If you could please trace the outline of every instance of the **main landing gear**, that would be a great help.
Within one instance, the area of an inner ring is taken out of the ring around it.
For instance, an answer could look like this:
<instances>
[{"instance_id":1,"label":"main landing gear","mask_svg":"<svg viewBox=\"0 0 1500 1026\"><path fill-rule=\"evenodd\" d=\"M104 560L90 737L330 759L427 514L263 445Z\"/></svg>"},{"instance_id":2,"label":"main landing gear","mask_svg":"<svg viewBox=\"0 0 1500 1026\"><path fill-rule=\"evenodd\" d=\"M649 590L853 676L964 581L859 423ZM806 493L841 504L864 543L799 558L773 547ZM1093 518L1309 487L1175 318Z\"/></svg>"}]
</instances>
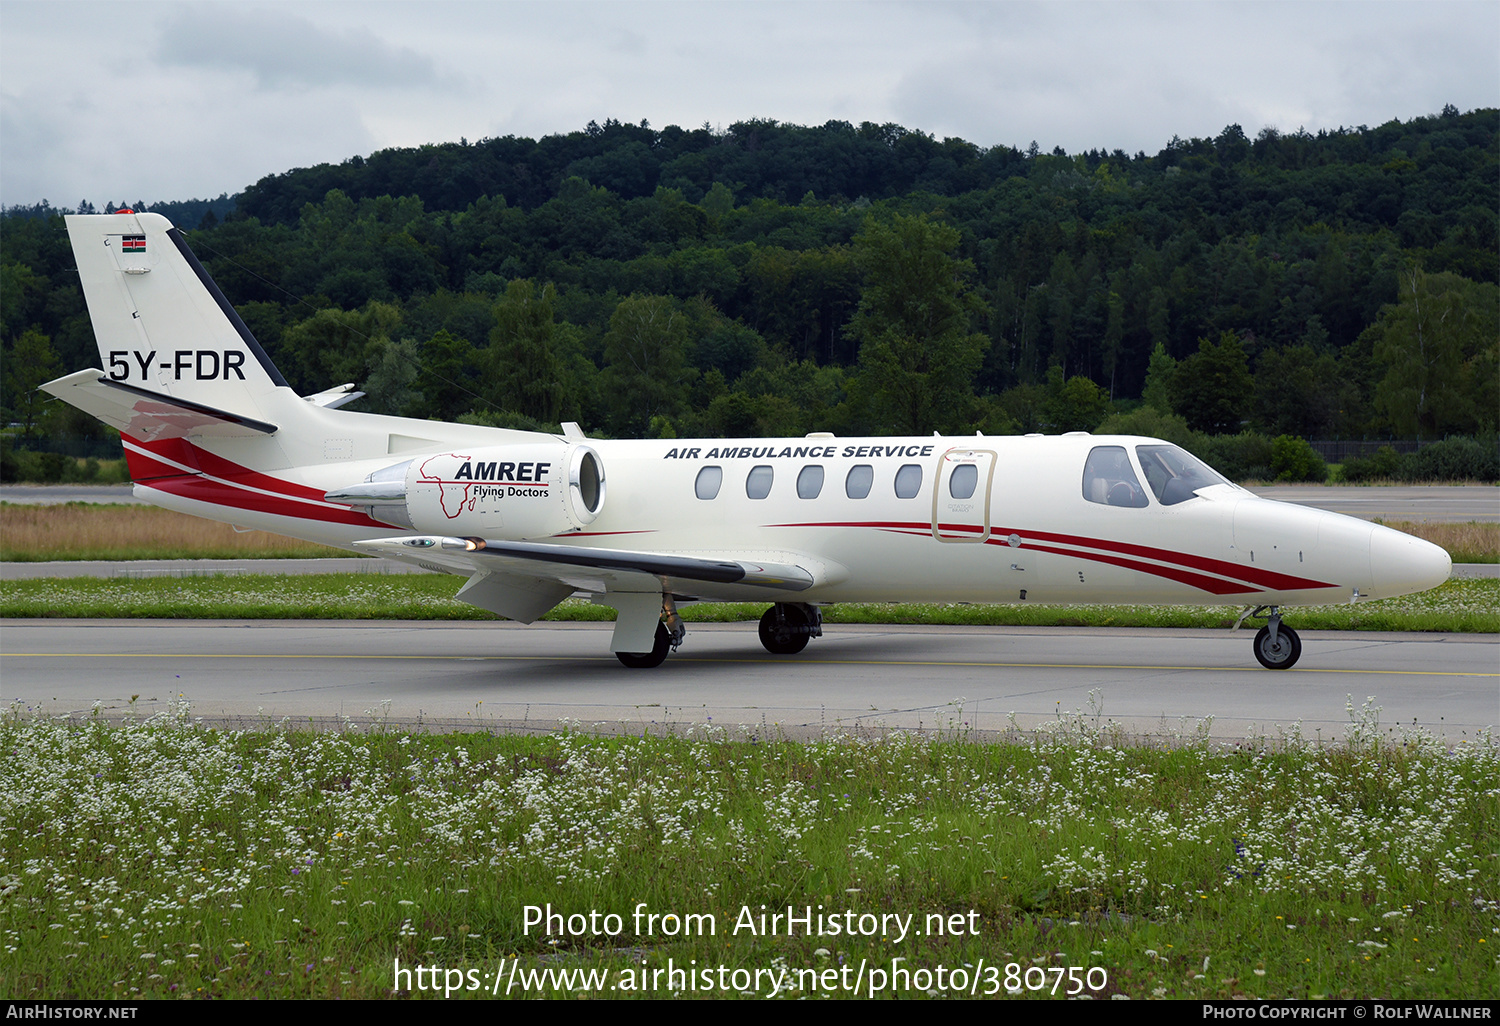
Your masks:
<instances>
[{"instance_id":1,"label":"main landing gear","mask_svg":"<svg viewBox=\"0 0 1500 1026\"><path fill-rule=\"evenodd\" d=\"M673 595L664 595L662 603L662 620L657 624L651 651L639 653L616 652L616 656L623 665L629 668L646 669L655 668L663 663L669 651L680 646L685 635L685 625L681 619Z\"/></svg>"},{"instance_id":2,"label":"main landing gear","mask_svg":"<svg viewBox=\"0 0 1500 1026\"><path fill-rule=\"evenodd\" d=\"M759 623L759 638L767 651L776 655L793 655L802 651L811 639L822 635L822 616L819 607L803 603L777 603L765 612ZM651 650L647 652L616 652L616 656L624 666L637 669L655 668L663 663L669 653L680 645L685 634L685 628L678 613L673 596L664 596L662 620L657 623Z\"/></svg>"},{"instance_id":3,"label":"main landing gear","mask_svg":"<svg viewBox=\"0 0 1500 1026\"><path fill-rule=\"evenodd\" d=\"M801 652L812 638L821 636L822 613L818 607L803 603L777 603L764 613L759 624L759 636L762 644L768 652L774 655L792 655Z\"/></svg>"},{"instance_id":4,"label":"main landing gear","mask_svg":"<svg viewBox=\"0 0 1500 1026\"><path fill-rule=\"evenodd\" d=\"M655 668L663 663L672 645L672 638L664 623L658 623L651 651L643 653L632 653L620 652L616 653L618 659L625 667L644 669Z\"/></svg>"},{"instance_id":5,"label":"main landing gear","mask_svg":"<svg viewBox=\"0 0 1500 1026\"><path fill-rule=\"evenodd\" d=\"M1246 610L1235 624L1237 628L1247 617L1257 616L1269 609L1268 623L1257 632L1253 643L1254 653L1258 661L1267 669L1282 670L1291 668L1299 659L1302 651L1302 645L1299 637L1293 629L1281 623L1279 607L1274 606L1268 607L1262 606Z\"/></svg>"}]
</instances>

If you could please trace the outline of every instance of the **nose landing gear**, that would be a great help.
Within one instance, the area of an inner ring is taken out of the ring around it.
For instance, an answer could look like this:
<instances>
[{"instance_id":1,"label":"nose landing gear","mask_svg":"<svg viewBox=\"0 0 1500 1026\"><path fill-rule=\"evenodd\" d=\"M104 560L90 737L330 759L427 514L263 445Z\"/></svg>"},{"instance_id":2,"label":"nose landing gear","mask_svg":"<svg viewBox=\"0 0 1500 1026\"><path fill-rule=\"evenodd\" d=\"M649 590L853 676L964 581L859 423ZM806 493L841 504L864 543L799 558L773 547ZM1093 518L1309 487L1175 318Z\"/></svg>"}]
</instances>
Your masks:
<instances>
[{"instance_id":1,"label":"nose landing gear","mask_svg":"<svg viewBox=\"0 0 1500 1026\"><path fill-rule=\"evenodd\" d=\"M1269 607L1268 623L1257 632L1253 644L1254 654L1264 668L1276 670L1290 669L1300 658L1302 647L1299 635L1291 628L1281 623L1279 608L1275 606L1267 607L1262 606L1246 611L1235 624L1237 628L1247 617L1259 615Z\"/></svg>"}]
</instances>

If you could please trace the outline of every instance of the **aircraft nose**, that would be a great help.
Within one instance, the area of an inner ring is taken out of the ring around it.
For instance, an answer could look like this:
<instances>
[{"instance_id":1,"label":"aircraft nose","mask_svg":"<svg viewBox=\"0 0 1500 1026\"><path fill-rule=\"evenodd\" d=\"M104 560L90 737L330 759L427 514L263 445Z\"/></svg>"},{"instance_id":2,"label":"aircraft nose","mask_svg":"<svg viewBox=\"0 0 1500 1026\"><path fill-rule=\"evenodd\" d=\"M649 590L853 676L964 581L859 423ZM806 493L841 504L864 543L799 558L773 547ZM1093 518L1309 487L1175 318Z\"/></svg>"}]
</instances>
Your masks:
<instances>
[{"instance_id":1,"label":"aircraft nose","mask_svg":"<svg viewBox=\"0 0 1500 1026\"><path fill-rule=\"evenodd\" d=\"M1451 572L1451 557L1441 547L1398 531L1376 525L1370 539L1371 567L1375 585L1375 597L1387 597L1423 591L1436 587L1447 580Z\"/></svg>"}]
</instances>

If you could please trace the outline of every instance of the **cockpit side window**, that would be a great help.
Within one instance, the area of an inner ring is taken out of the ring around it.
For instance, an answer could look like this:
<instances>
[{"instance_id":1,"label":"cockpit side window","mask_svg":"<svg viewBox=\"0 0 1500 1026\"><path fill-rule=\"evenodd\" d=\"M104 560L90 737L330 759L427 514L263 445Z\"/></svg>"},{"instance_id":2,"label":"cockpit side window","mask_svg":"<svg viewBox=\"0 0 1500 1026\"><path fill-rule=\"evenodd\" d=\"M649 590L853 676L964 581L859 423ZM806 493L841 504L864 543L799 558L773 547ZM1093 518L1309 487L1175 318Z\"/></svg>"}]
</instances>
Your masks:
<instances>
[{"instance_id":1,"label":"cockpit side window","mask_svg":"<svg viewBox=\"0 0 1500 1026\"><path fill-rule=\"evenodd\" d=\"M1131 465L1126 449L1122 446L1097 446L1090 451L1083 473L1083 497L1090 502L1122 507L1141 508L1148 506L1148 500Z\"/></svg>"},{"instance_id":2,"label":"cockpit side window","mask_svg":"<svg viewBox=\"0 0 1500 1026\"><path fill-rule=\"evenodd\" d=\"M1195 457L1174 444L1136 445L1137 454L1151 490L1162 505L1170 506L1195 497L1199 488L1231 483Z\"/></svg>"}]
</instances>

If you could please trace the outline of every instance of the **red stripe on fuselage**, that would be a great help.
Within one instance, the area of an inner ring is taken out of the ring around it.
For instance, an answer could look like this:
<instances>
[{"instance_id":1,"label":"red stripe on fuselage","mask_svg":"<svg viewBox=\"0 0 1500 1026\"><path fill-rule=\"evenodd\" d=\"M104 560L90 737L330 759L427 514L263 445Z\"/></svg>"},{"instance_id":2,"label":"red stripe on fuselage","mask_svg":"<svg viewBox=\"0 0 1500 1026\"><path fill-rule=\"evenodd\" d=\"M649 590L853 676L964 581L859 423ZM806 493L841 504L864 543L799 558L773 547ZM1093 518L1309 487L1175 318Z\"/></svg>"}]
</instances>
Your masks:
<instances>
[{"instance_id":1,"label":"red stripe on fuselage","mask_svg":"<svg viewBox=\"0 0 1500 1026\"><path fill-rule=\"evenodd\" d=\"M263 513L295 519L344 524L390 530L392 525L383 524L353 510L326 505L319 505L247 490L197 475L183 475L178 477L157 479L143 483L147 486L171 494L219 506Z\"/></svg>"},{"instance_id":2,"label":"red stripe on fuselage","mask_svg":"<svg viewBox=\"0 0 1500 1026\"><path fill-rule=\"evenodd\" d=\"M1270 590L1295 590L1331 588L1339 586L1206 557L1131 543L995 526L986 544L1008 546L1007 536L1016 533L1022 540L1020 548L1071 556L1124 567L1191 584L1214 594L1231 594ZM931 522L863 521L783 524L767 525L773 527L863 527L916 535L931 535ZM1033 544L1033 539L1136 556L1201 571L1202 575L1093 553ZM940 524L940 531L983 531L979 526ZM1259 587L1241 587L1239 582L1248 582ZM1220 575L1230 581L1203 575ZM1213 587L1197 582L1213 582Z\"/></svg>"},{"instance_id":3,"label":"red stripe on fuselage","mask_svg":"<svg viewBox=\"0 0 1500 1026\"><path fill-rule=\"evenodd\" d=\"M130 445L126 445L124 449L132 482L150 483L159 478L167 478L191 475L191 471L186 471L179 467L162 462L147 454L137 451Z\"/></svg>"},{"instance_id":4,"label":"red stripe on fuselage","mask_svg":"<svg viewBox=\"0 0 1500 1026\"><path fill-rule=\"evenodd\" d=\"M324 503L323 490L294 483L256 471L214 454L183 439L170 439L157 442L145 442L129 436L124 436L141 448L200 470L204 473L224 480L289 496Z\"/></svg>"},{"instance_id":5,"label":"red stripe on fuselage","mask_svg":"<svg viewBox=\"0 0 1500 1026\"><path fill-rule=\"evenodd\" d=\"M1103 554L1086 553L1040 545L1026 545L1028 549L1062 555L1073 556L1149 574L1195 587L1216 595L1259 593L1261 589L1237 582L1195 573L1174 567L1166 567ZM990 542L994 544L1005 544L1002 542Z\"/></svg>"},{"instance_id":6,"label":"red stripe on fuselage","mask_svg":"<svg viewBox=\"0 0 1500 1026\"><path fill-rule=\"evenodd\" d=\"M1085 538L1076 536L1037 531L1023 532L1016 529L994 528L993 533L1007 535L1013 533L1021 535L1024 548L1029 538L1105 550L1173 563L1259 585L1270 590L1298 590L1337 587L1339 586L1208 557L1176 552L1138 544Z\"/></svg>"},{"instance_id":7,"label":"red stripe on fuselage","mask_svg":"<svg viewBox=\"0 0 1500 1026\"><path fill-rule=\"evenodd\" d=\"M182 439L171 439L148 442L126 435L126 453L133 480L161 491L210 504L292 518L389 530L390 526L348 508L327 503L321 491L258 472L217 456ZM198 470L202 473L187 471L163 462L154 455ZM132 447L148 450L151 454L133 451Z\"/></svg>"}]
</instances>

